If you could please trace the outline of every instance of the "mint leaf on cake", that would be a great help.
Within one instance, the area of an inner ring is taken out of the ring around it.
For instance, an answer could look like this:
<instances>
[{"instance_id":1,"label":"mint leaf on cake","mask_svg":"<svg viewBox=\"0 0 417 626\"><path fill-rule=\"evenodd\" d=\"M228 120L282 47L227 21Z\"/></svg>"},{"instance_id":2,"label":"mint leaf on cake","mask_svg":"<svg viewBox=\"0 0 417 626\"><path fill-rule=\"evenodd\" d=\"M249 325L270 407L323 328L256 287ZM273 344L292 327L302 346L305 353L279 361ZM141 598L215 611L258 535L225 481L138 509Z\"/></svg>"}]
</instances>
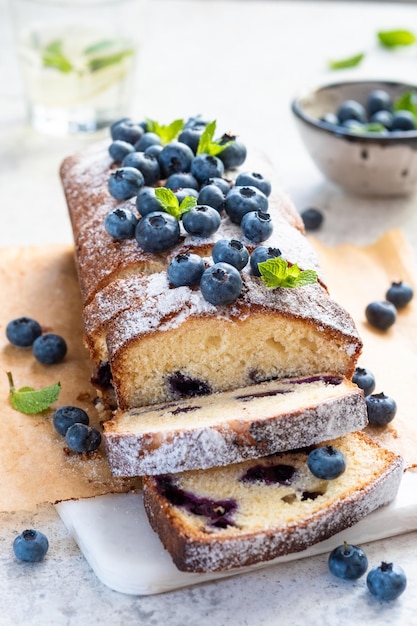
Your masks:
<instances>
[{"instance_id":1,"label":"mint leaf on cake","mask_svg":"<svg viewBox=\"0 0 417 626\"><path fill-rule=\"evenodd\" d=\"M6 373L9 381L10 397L10 401L13 408L22 413L30 415L34 415L42 412L50 407L58 398L61 387L60 381L50 386L37 390L31 387L23 387L19 389L15 388L11 371Z\"/></svg>"},{"instance_id":2,"label":"mint leaf on cake","mask_svg":"<svg viewBox=\"0 0 417 626\"><path fill-rule=\"evenodd\" d=\"M185 125L183 119L177 119L167 125L163 125L154 120L147 118L146 120L147 132L152 132L159 136L161 140L162 145L166 145L176 138Z\"/></svg>"},{"instance_id":3,"label":"mint leaf on cake","mask_svg":"<svg viewBox=\"0 0 417 626\"><path fill-rule=\"evenodd\" d=\"M297 264L290 264L281 257L276 257L257 264L261 275L261 278L267 287L272 289L277 287L292 288L300 287L317 282L317 273L313 270L300 270Z\"/></svg>"},{"instance_id":4,"label":"mint leaf on cake","mask_svg":"<svg viewBox=\"0 0 417 626\"><path fill-rule=\"evenodd\" d=\"M155 194L163 210L177 219L181 219L182 215L190 211L193 207L197 205L197 200L192 196L186 196L181 203L179 201L172 190L160 187L155 189Z\"/></svg>"},{"instance_id":5,"label":"mint leaf on cake","mask_svg":"<svg viewBox=\"0 0 417 626\"><path fill-rule=\"evenodd\" d=\"M197 155L203 154L207 154L211 156L215 156L219 154L227 147L233 143L231 140L221 145L221 139L217 140L214 139L214 135L216 130L216 121L212 121L206 125L205 129L202 134L200 138L197 150Z\"/></svg>"}]
</instances>

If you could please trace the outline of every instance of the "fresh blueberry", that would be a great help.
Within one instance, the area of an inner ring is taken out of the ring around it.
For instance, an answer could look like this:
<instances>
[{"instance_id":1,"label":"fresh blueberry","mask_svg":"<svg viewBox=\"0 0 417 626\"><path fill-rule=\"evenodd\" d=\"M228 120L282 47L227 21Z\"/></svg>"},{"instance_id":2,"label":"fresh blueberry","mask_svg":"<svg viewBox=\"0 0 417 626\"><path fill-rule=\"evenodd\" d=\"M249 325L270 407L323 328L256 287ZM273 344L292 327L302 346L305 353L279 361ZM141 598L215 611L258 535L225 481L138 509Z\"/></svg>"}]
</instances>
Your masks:
<instances>
[{"instance_id":1,"label":"fresh blueberry","mask_svg":"<svg viewBox=\"0 0 417 626\"><path fill-rule=\"evenodd\" d=\"M84 410L79 407L67 405L58 408L53 415L53 425L55 429L60 435L65 436L66 433L69 427L76 423L81 423L87 425L89 424L89 416Z\"/></svg>"},{"instance_id":2,"label":"fresh blueberry","mask_svg":"<svg viewBox=\"0 0 417 626\"><path fill-rule=\"evenodd\" d=\"M157 158L147 153L135 151L125 157L122 162L122 167L132 167L138 170L142 173L144 181L144 185L150 186L156 183L161 177L160 167Z\"/></svg>"},{"instance_id":3,"label":"fresh blueberry","mask_svg":"<svg viewBox=\"0 0 417 626\"><path fill-rule=\"evenodd\" d=\"M261 276L258 266L258 264L267 260L275 258L281 256L281 252L278 248L274 248L260 245L255 248L251 255L250 259L250 263L252 274L256 276Z\"/></svg>"},{"instance_id":4,"label":"fresh blueberry","mask_svg":"<svg viewBox=\"0 0 417 626\"><path fill-rule=\"evenodd\" d=\"M414 294L413 289L410 285L402 281L397 282L393 282L389 288L386 293L386 300L392 303L397 309L405 307L412 299Z\"/></svg>"},{"instance_id":5,"label":"fresh blueberry","mask_svg":"<svg viewBox=\"0 0 417 626\"><path fill-rule=\"evenodd\" d=\"M178 189L172 190L177 199L180 204L186 197L190 197L190 196L196 199L197 201L198 197L198 191L192 188L182 188Z\"/></svg>"},{"instance_id":6,"label":"fresh blueberry","mask_svg":"<svg viewBox=\"0 0 417 626\"><path fill-rule=\"evenodd\" d=\"M136 151L144 152L146 150L151 146L157 145L161 145L161 140L159 136L155 133L151 132L145 132L138 140L134 145Z\"/></svg>"},{"instance_id":7,"label":"fresh blueberry","mask_svg":"<svg viewBox=\"0 0 417 626\"><path fill-rule=\"evenodd\" d=\"M75 423L66 430L65 439L66 443L69 449L75 452L82 453L89 453L97 450L101 442L101 433L96 428L80 423Z\"/></svg>"},{"instance_id":8,"label":"fresh blueberry","mask_svg":"<svg viewBox=\"0 0 417 626\"><path fill-rule=\"evenodd\" d=\"M13 543L13 550L17 559L27 562L40 562L45 556L49 547L49 543L47 537L40 531L32 529L26 529L21 534L16 537Z\"/></svg>"},{"instance_id":9,"label":"fresh blueberry","mask_svg":"<svg viewBox=\"0 0 417 626\"><path fill-rule=\"evenodd\" d=\"M226 133L220 138L220 145L225 145L230 142L232 142L220 152L218 156L223 163L225 169L235 169L241 166L245 162L247 154L246 146L238 139L233 135Z\"/></svg>"},{"instance_id":10,"label":"fresh blueberry","mask_svg":"<svg viewBox=\"0 0 417 626\"><path fill-rule=\"evenodd\" d=\"M382 110L378 111L371 116L370 121L371 123L375 123L382 124L387 130L391 130L392 128L393 115L390 111Z\"/></svg>"},{"instance_id":11,"label":"fresh blueberry","mask_svg":"<svg viewBox=\"0 0 417 626\"><path fill-rule=\"evenodd\" d=\"M193 158L190 166L192 174L201 183L210 178L217 177L222 177L224 173L224 166L222 162L218 157L203 153Z\"/></svg>"},{"instance_id":12,"label":"fresh blueberry","mask_svg":"<svg viewBox=\"0 0 417 626\"><path fill-rule=\"evenodd\" d=\"M328 480L332 480L344 473L346 466L345 459L343 453L339 450L330 445L325 445L314 449L309 453L307 463L309 468L313 475L321 479Z\"/></svg>"},{"instance_id":13,"label":"fresh blueberry","mask_svg":"<svg viewBox=\"0 0 417 626\"><path fill-rule=\"evenodd\" d=\"M318 230L321 226L323 222L324 218L323 213L317 208L312 207L308 208L301 212L301 219L303 220L304 226L306 231L314 231Z\"/></svg>"},{"instance_id":14,"label":"fresh blueberry","mask_svg":"<svg viewBox=\"0 0 417 626\"><path fill-rule=\"evenodd\" d=\"M337 115L338 119L341 124L347 120L356 120L362 123L366 123L367 119L366 111L362 104L354 100L350 99L345 101L338 107L336 115Z\"/></svg>"},{"instance_id":15,"label":"fresh blueberry","mask_svg":"<svg viewBox=\"0 0 417 626\"><path fill-rule=\"evenodd\" d=\"M366 107L368 114L370 118L377 112L384 111L391 112L393 105L391 97L385 90L380 89L376 89L371 92L368 97Z\"/></svg>"},{"instance_id":16,"label":"fresh blueberry","mask_svg":"<svg viewBox=\"0 0 417 626\"><path fill-rule=\"evenodd\" d=\"M173 141L164 146L158 157L161 169L162 177L167 178L174 173L191 171L190 170L191 163L194 157L194 154L190 147L183 143L177 141Z\"/></svg>"},{"instance_id":17,"label":"fresh blueberry","mask_svg":"<svg viewBox=\"0 0 417 626\"><path fill-rule=\"evenodd\" d=\"M205 268L203 259L198 255L190 253L178 254L169 264L167 270L169 282L176 287L183 286L193 286L199 283Z\"/></svg>"},{"instance_id":18,"label":"fresh blueberry","mask_svg":"<svg viewBox=\"0 0 417 626\"><path fill-rule=\"evenodd\" d=\"M218 186L213 184L204 186L200 191L198 197L198 203L208 205L216 209L220 214L224 207L225 194L221 190Z\"/></svg>"},{"instance_id":19,"label":"fresh blueberry","mask_svg":"<svg viewBox=\"0 0 417 626\"><path fill-rule=\"evenodd\" d=\"M162 144L150 144L144 151L145 154L148 154L155 157L155 158L159 159L160 152L161 152L163 148Z\"/></svg>"},{"instance_id":20,"label":"fresh blueberry","mask_svg":"<svg viewBox=\"0 0 417 626\"><path fill-rule=\"evenodd\" d=\"M240 274L236 268L229 264L225 263L217 263L204 271L200 283L200 287L203 297L209 302L214 305L226 305L235 301L240 295L242 288L242 280Z\"/></svg>"},{"instance_id":21,"label":"fresh blueberry","mask_svg":"<svg viewBox=\"0 0 417 626\"><path fill-rule=\"evenodd\" d=\"M135 236L140 247L147 252L164 252L174 247L180 239L180 229L178 221L174 217L167 213L160 211L156 211L146 215L140 219L136 227Z\"/></svg>"},{"instance_id":22,"label":"fresh blueberry","mask_svg":"<svg viewBox=\"0 0 417 626\"><path fill-rule=\"evenodd\" d=\"M354 374L352 378L352 382L356 384L359 388L363 390L365 396L369 395L374 391L376 383L375 377L371 371L367 369L359 367L356 367Z\"/></svg>"},{"instance_id":23,"label":"fresh blueberry","mask_svg":"<svg viewBox=\"0 0 417 626\"><path fill-rule=\"evenodd\" d=\"M218 230L221 223L221 219L217 210L207 205L197 205L187 212L182 217L182 223L184 228L189 234L200 237L208 237Z\"/></svg>"},{"instance_id":24,"label":"fresh blueberry","mask_svg":"<svg viewBox=\"0 0 417 626\"><path fill-rule=\"evenodd\" d=\"M116 163L121 163L128 153L134 152L134 147L128 142L121 140L114 140L110 145L108 150L110 155Z\"/></svg>"},{"instance_id":25,"label":"fresh blueberry","mask_svg":"<svg viewBox=\"0 0 417 626\"><path fill-rule=\"evenodd\" d=\"M125 141L133 145L142 137L143 133L143 128L139 125L131 120L125 119L120 121L113 124L111 128L111 136L113 141L118 140Z\"/></svg>"},{"instance_id":26,"label":"fresh blueberry","mask_svg":"<svg viewBox=\"0 0 417 626\"><path fill-rule=\"evenodd\" d=\"M268 213L260 211L252 211L247 213L242 217L241 224L242 233L248 240L254 243L259 243L269 238L273 231L273 226L271 217Z\"/></svg>"},{"instance_id":27,"label":"fresh blueberry","mask_svg":"<svg viewBox=\"0 0 417 626\"><path fill-rule=\"evenodd\" d=\"M366 571L368 567L368 560L366 554L360 547L343 542L345 543L337 547L330 553L328 560L328 565L331 572L337 577L346 580L355 580L361 577Z\"/></svg>"},{"instance_id":28,"label":"fresh blueberry","mask_svg":"<svg viewBox=\"0 0 417 626\"><path fill-rule=\"evenodd\" d=\"M143 216L156 211L162 211L161 205L158 199L155 194L155 188L144 186L139 192L136 198L136 206L139 213Z\"/></svg>"},{"instance_id":29,"label":"fresh blueberry","mask_svg":"<svg viewBox=\"0 0 417 626\"><path fill-rule=\"evenodd\" d=\"M249 186L234 186L227 194L225 200L225 210L232 222L240 224L243 217L248 212L260 210L264 212L268 212L268 198L260 190L255 187Z\"/></svg>"},{"instance_id":30,"label":"fresh blueberry","mask_svg":"<svg viewBox=\"0 0 417 626\"><path fill-rule=\"evenodd\" d=\"M221 177L213 177L208 179L201 184L201 189L205 187L205 186L209 186L213 185L219 188L225 196L229 192L233 185L233 182L225 178Z\"/></svg>"},{"instance_id":31,"label":"fresh blueberry","mask_svg":"<svg viewBox=\"0 0 417 626\"><path fill-rule=\"evenodd\" d=\"M406 110L399 110L394 112L392 120L392 124L391 131L409 131L416 130L416 119L414 115L410 111Z\"/></svg>"},{"instance_id":32,"label":"fresh blueberry","mask_svg":"<svg viewBox=\"0 0 417 626\"><path fill-rule=\"evenodd\" d=\"M404 591L407 585L407 579L404 570L399 566L390 563L382 562L380 566L374 568L368 573L366 581L369 591L377 600L384 601L392 601L399 597Z\"/></svg>"},{"instance_id":33,"label":"fresh blueberry","mask_svg":"<svg viewBox=\"0 0 417 626\"><path fill-rule=\"evenodd\" d=\"M123 167L111 172L108 182L109 193L117 200L124 200L135 196L144 184L144 178L141 172L135 168L131 167Z\"/></svg>"},{"instance_id":34,"label":"fresh blueberry","mask_svg":"<svg viewBox=\"0 0 417 626\"><path fill-rule=\"evenodd\" d=\"M260 173L248 171L240 173L236 178L235 183L236 186L250 186L257 187L261 191L267 196L269 196L271 192L271 182L267 179Z\"/></svg>"},{"instance_id":35,"label":"fresh blueberry","mask_svg":"<svg viewBox=\"0 0 417 626\"><path fill-rule=\"evenodd\" d=\"M197 125L189 127L184 127L178 136L178 140L184 143L189 146L192 150L194 154L196 154L200 139L201 136L205 128L205 124L201 125Z\"/></svg>"},{"instance_id":36,"label":"fresh blueberry","mask_svg":"<svg viewBox=\"0 0 417 626\"><path fill-rule=\"evenodd\" d=\"M18 347L28 347L32 346L34 341L42 334L42 329L39 323L34 319L27 317L20 317L10 321L6 327L6 336L10 343Z\"/></svg>"},{"instance_id":37,"label":"fresh blueberry","mask_svg":"<svg viewBox=\"0 0 417 626\"><path fill-rule=\"evenodd\" d=\"M105 230L114 240L121 240L130 239L134 237L136 227L138 220L136 216L129 209L123 208L116 208L107 215L105 219Z\"/></svg>"},{"instance_id":38,"label":"fresh blueberry","mask_svg":"<svg viewBox=\"0 0 417 626\"><path fill-rule=\"evenodd\" d=\"M183 188L191 188L199 191L199 184L195 177L189 172L178 172L170 175L167 179L164 186L172 190Z\"/></svg>"},{"instance_id":39,"label":"fresh blueberry","mask_svg":"<svg viewBox=\"0 0 417 626\"><path fill-rule=\"evenodd\" d=\"M369 324L374 327L381 330L386 330L392 326L396 322L397 312L396 307L391 303L387 301L375 301L368 304L364 313Z\"/></svg>"},{"instance_id":40,"label":"fresh blueberry","mask_svg":"<svg viewBox=\"0 0 417 626\"><path fill-rule=\"evenodd\" d=\"M192 116L187 119L184 124L184 128L191 128L206 127L209 122L209 120L204 119L202 115L198 114L199 115Z\"/></svg>"},{"instance_id":41,"label":"fresh blueberry","mask_svg":"<svg viewBox=\"0 0 417 626\"><path fill-rule=\"evenodd\" d=\"M370 424L381 426L386 425L394 419L397 411L397 405L394 399L382 393L372 394L365 397L366 402L368 419Z\"/></svg>"},{"instance_id":42,"label":"fresh blueberry","mask_svg":"<svg viewBox=\"0 0 417 626\"><path fill-rule=\"evenodd\" d=\"M212 257L214 262L217 263L222 262L227 263L233 266L240 272L247 264L249 260L249 252L242 242L234 239L229 240L223 239L215 243L212 249Z\"/></svg>"},{"instance_id":43,"label":"fresh blueberry","mask_svg":"<svg viewBox=\"0 0 417 626\"><path fill-rule=\"evenodd\" d=\"M45 333L35 339L32 348L33 354L37 361L43 364L48 365L55 364L63 360L67 351L67 345L64 339L60 335L52 333Z\"/></svg>"}]
</instances>

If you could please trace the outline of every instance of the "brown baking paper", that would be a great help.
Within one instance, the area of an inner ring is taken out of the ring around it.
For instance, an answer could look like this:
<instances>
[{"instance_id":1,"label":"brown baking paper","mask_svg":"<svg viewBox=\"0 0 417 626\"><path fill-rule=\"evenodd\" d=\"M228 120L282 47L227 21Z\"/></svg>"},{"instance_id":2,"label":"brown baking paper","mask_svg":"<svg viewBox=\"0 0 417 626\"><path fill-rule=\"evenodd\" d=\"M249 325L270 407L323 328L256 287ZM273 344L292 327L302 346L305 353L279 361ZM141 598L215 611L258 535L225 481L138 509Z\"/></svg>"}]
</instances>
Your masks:
<instances>
[{"instance_id":1,"label":"brown baking paper","mask_svg":"<svg viewBox=\"0 0 417 626\"><path fill-rule=\"evenodd\" d=\"M71 245L42 247L0 249L0 285L2 302L0 312L0 400L2 408L0 419L0 511L29 510L41 503L96 496L111 492L124 492L136 486L135 482L116 479L111 476L104 453L88 458L66 451L64 439L54 431L52 423L53 408L66 404L76 404L88 412L92 424L98 426L98 416L94 404L95 393L89 382L90 364L82 340L81 302ZM347 308L354 317L364 342L364 351L359 364L372 370L377 378L377 391L383 391L397 401L398 413L392 425L371 431L373 436L404 456L408 468L417 462L417 419L414 408L414 385L417 381L417 324L415 302L398 314L397 323L387 332L374 331L367 325L364 315L366 304L372 300L382 299L391 281L401 279L412 283L413 254L400 232L391 232L375 244L365 249L347 245L329 249L316 241L312 241L318 253L333 297ZM30 349L17 348L9 344L5 336L5 328L9 320L23 315L38 319L44 330L60 333L68 342L68 352L64 362L51 366L40 365L34 358ZM30 386L37 389L60 381L62 386L58 402L39 416L27 416L16 411L10 406L7 370L13 373L15 387Z\"/></svg>"}]
</instances>

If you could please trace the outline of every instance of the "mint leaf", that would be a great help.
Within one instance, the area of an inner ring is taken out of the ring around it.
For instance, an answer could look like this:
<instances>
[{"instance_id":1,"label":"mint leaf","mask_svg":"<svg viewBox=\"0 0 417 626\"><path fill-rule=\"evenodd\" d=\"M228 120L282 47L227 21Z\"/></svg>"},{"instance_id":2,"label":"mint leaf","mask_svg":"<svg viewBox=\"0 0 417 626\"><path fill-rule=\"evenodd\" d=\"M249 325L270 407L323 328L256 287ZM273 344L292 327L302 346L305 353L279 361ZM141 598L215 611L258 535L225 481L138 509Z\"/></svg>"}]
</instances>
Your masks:
<instances>
[{"instance_id":1,"label":"mint leaf","mask_svg":"<svg viewBox=\"0 0 417 626\"><path fill-rule=\"evenodd\" d=\"M37 390L31 387L23 387L17 390L15 389L11 372L6 372L9 380L10 396L10 401L13 408L21 413L33 415L42 412L51 406L58 398L61 387L60 381L50 386Z\"/></svg>"},{"instance_id":2,"label":"mint leaf","mask_svg":"<svg viewBox=\"0 0 417 626\"><path fill-rule=\"evenodd\" d=\"M375 122L367 123L361 126L349 128L349 132L354 133L360 134L367 133L382 133L387 132L386 128L383 124Z\"/></svg>"},{"instance_id":3,"label":"mint leaf","mask_svg":"<svg viewBox=\"0 0 417 626\"><path fill-rule=\"evenodd\" d=\"M196 154L208 154L212 156L216 156L220 153L233 142L231 141L227 142L223 144L220 144L221 139L219 140L214 140L214 135L216 128L216 120L207 124L200 138Z\"/></svg>"},{"instance_id":4,"label":"mint leaf","mask_svg":"<svg viewBox=\"0 0 417 626\"><path fill-rule=\"evenodd\" d=\"M68 58L63 54L62 49L63 44L62 40L54 40L49 44L45 47L42 56L42 62L45 67L51 67L56 69L63 73L69 73L73 70L73 66Z\"/></svg>"},{"instance_id":5,"label":"mint leaf","mask_svg":"<svg viewBox=\"0 0 417 626\"><path fill-rule=\"evenodd\" d=\"M134 48L130 49L127 49L113 54L100 57L96 57L89 60L87 64L89 71L93 72L121 62L125 58L134 54Z\"/></svg>"},{"instance_id":6,"label":"mint leaf","mask_svg":"<svg viewBox=\"0 0 417 626\"><path fill-rule=\"evenodd\" d=\"M88 55L94 54L99 52L107 51L112 48L117 44L117 40L113 40L105 39L107 40L102 40L95 42L87 47L83 50L83 54Z\"/></svg>"},{"instance_id":7,"label":"mint leaf","mask_svg":"<svg viewBox=\"0 0 417 626\"><path fill-rule=\"evenodd\" d=\"M147 129L148 132L153 132L159 136L163 145L165 145L175 139L183 128L184 127L184 123L183 119L177 119L167 125L160 125L157 121L150 119L146 119Z\"/></svg>"},{"instance_id":8,"label":"mint leaf","mask_svg":"<svg viewBox=\"0 0 417 626\"><path fill-rule=\"evenodd\" d=\"M331 70L337 70L355 67L359 65L365 57L365 53L360 53L343 59L337 60L333 60L329 61L328 65Z\"/></svg>"},{"instance_id":9,"label":"mint leaf","mask_svg":"<svg viewBox=\"0 0 417 626\"><path fill-rule=\"evenodd\" d=\"M195 198L191 196L186 196L180 204L172 190L163 187L155 188L155 195L164 211L170 214L178 220L180 220L182 215L198 204Z\"/></svg>"},{"instance_id":10,"label":"mint leaf","mask_svg":"<svg viewBox=\"0 0 417 626\"><path fill-rule=\"evenodd\" d=\"M281 257L276 257L260 263L259 262L258 267L261 274L261 278L268 288L275 288L279 287L292 288L300 287L317 282L317 273L313 270L300 270L297 264L291 265Z\"/></svg>"},{"instance_id":11,"label":"mint leaf","mask_svg":"<svg viewBox=\"0 0 417 626\"><path fill-rule=\"evenodd\" d=\"M383 31L379 31L377 34L380 43L385 47L390 48L400 46L407 46L415 43L417 39L416 38L415 34L410 31L403 29L396 29L398 30Z\"/></svg>"},{"instance_id":12,"label":"mint leaf","mask_svg":"<svg viewBox=\"0 0 417 626\"><path fill-rule=\"evenodd\" d=\"M417 90L409 90L400 95L394 102L393 107L394 111L402 110L406 110L410 112L417 118Z\"/></svg>"}]
</instances>

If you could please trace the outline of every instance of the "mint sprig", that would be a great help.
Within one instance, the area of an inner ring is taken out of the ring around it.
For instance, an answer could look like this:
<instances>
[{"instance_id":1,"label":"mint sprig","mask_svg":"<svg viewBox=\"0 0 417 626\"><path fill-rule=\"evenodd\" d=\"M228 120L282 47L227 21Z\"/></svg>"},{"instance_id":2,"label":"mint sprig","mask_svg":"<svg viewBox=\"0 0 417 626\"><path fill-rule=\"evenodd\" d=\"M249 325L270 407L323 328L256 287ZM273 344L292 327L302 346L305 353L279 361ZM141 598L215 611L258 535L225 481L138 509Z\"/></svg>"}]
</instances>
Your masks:
<instances>
[{"instance_id":1,"label":"mint sprig","mask_svg":"<svg viewBox=\"0 0 417 626\"><path fill-rule=\"evenodd\" d=\"M200 137L198 146L196 154L207 154L211 156L216 156L220 153L233 142L229 141L223 144L220 143L222 139L214 140L214 136L216 129L216 121L212 121L206 125L205 129Z\"/></svg>"},{"instance_id":2,"label":"mint sprig","mask_svg":"<svg viewBox=\"0 0 417 626\"><path fill-rule=\"evenodd\" d=\"M147 131L152 132L158 135L163 145L169 143L175 139L184 127L184 119L177 119L169 124L165 125L160 124L156 121L148 118L146 119Z\"/></svg>"},{"instance_id":3,"label":"mint sprig","mask_svg":"<svg viewBox=\"0 0 417 626\"><path fill-rule=\"evenodd\" d=\"M62 40L54 40L45 47L43 51L42 58L43 65L46 67L51 67L56 69L63 73L69 73L73 70L73 66L69 59L65 56L62 50L63 44Z\"/></svg>"},{"instance_id":4,"label":"mint sprig","mask_svg":"<svg viewBox=\"0 0 417 626\"><path fill-rule=\"evenodd\" d=\"M417 40L416 35L412 32L408 30L404 29L395 29L397 30L381 31L377 32L377 36L381 45L385 47L390 48L402 46L408 46L414 44Z\"/></svg>"},{"instance_id":5,"label":"mint sprig","mask_svg":"<svg viewBox=\"0 0 417 626\"><path fill-rule=\"evenodd\" d=\"M362 61L366 55L363 53L359 53L357 54L343 59L337 60L330 60L328 64L329 65L329 69L333 70L337 70L351 68L358 66Z\"/></svg>"},{"instance_id":6,"label":"mint sprig","mask_svg":"<svg viewBox=\"0 0 417 626\"><path fill-rule=\"evenodd\" d=\"M197 205L197 200L192 196L187 196L180 202L171 189L160 187L155 189L155 195L164 211L170 214L178 220L180 220L183 214L185 214Z\"/></svg>"},{"instance_id":7,"label":"mint sprig","mask_svg":"<svg viewBox=\"0 0 417 626\"><path fill-rule=\"evenodd\" d=\"M7 376L9 381L10 397L10 401L13 408L18 411L25 414L32 415L40 413L49 408L58 398L61 387L60 381L50 386L37 390L31 387L23 387L17 390L14 386L13 378L11 372L7 372Z\"/></svg>"},{"instance_id":8,"label":"mint sprig","mask_svg":"<svg viewBox=\"0 0 417 626\"><path fill-rule=\"evenodd\" d=\"M115 53L93 58L90 59L87 64L88 68L91 72L94 72L115 64L119 63L125 58L134 54L135 50L132 48L115 52Z\"/></svg>"},{"instance_id":9,"label":"mint sprig","mask_svg":"<svg viewBox=\"0 0 417 626\"><path fill-rule=\"evenodd\" d=\"M302 287L317 282L317 273L313 270L300 270L297 264L289 265L287 261L281 257L274 257L258 264L258 268L261 274L261 278L267 287L272 289L277 287L290 288Z\"/></svg>"},{"instance_id":10,"label":"mint sprig","mask_svg":"<svg viewBox=\"0 0 417 626\"><path fill-rule=\"evenodd\" d=\"M397 98L393 104L394 111L402 110L406 110L410 112L415 116L417 121L417 90L410 90L403 93Z\"/></svg>"}]
</instances>

